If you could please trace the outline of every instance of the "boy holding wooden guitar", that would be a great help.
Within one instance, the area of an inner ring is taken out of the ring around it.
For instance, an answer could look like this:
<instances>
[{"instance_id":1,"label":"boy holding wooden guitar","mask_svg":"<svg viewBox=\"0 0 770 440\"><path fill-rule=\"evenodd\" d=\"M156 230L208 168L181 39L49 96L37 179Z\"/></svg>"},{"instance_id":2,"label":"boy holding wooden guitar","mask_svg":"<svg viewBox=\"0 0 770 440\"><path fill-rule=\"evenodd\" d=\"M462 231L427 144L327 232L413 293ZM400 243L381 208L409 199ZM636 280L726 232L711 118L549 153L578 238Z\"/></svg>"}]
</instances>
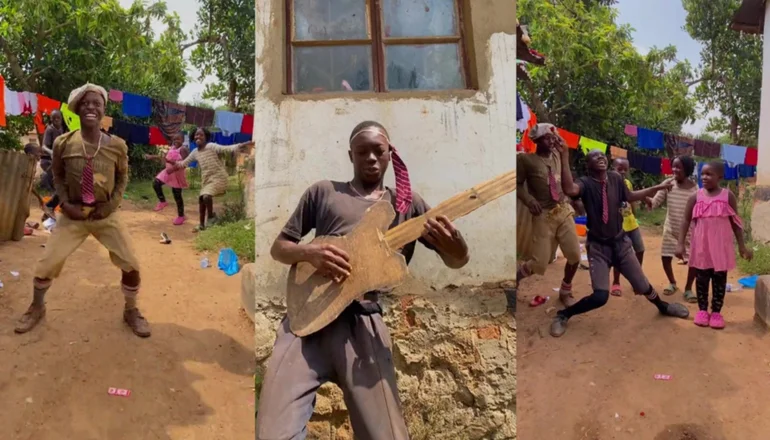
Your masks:
<instances>
[{"instance_id":1,"label":"boy holding wooden guitar","mask_svg":"<svg viewBox=\"0 0 770 440\"><path fill-rule=\"evenodd\" d=\"M290 331L288 319L284 318L277 332L277 337L261 391L257 420L256 440L301 440L307 436L307 424L312 414L317 389L325 382L334 382L342 389L356 440L407 440L408 435L399 400L389 334L381 315L377 292L367 292L363 299L354 302L333 322L319 331L304 337L298 337ZM418 194L411 192L406 167L391 144L386 130L379 123L368 121L358 125L351 134L349 155L355 173L351 182L320 181L306 190L297 207L273 245L271 254L274 259L288 265L307 261L328 277L342 283L354 269L346 252L330 244L301 244L300 240L315 228L316 236L345 236L360 221L369 207L381 200L391 201L397 213L391 228L411 218L425 214L430 208ZM427 220L420 242L437 253L449 268L460 268L469 262L468 248L462 236L446 216ZM392 159L396 176L396 192L384 186L384 175ZM400 250L408 263L414 253L415 241Z\"/></svg>"}]
</instances>

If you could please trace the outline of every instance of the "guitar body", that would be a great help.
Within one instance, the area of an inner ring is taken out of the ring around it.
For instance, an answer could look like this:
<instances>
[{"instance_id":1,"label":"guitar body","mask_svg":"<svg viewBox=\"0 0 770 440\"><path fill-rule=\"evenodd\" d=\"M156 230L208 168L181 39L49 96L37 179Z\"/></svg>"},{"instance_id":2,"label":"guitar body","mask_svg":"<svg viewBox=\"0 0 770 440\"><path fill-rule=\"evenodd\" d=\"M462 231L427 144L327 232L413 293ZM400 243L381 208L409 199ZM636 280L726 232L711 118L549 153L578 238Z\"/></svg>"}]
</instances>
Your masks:
<instances>
[{"instance_id":1,"label":"guitar body","mask_svg":"<svg viewBox=\"0 0 770 440\"><path fill-rule=\"evenodd\" d=\"M337 283L326 277L317 273L317 269L306 261L293 265L289 272L287 290L287 304L290 329L296 335L302 337L313 333L323 328L332 322L354 301L370 291L396 287L404 280L408 272L405 258L390 247L385 239L385 235L395 216L395 212L390 202L380 201L371 206L360 221L348 235L340 237L324 236L315 238L311 243L318 244L326 243L331 244L345 251L350 257L350 263L353 269L349 277L341 283Z\"/></svg>"}]
</instances>

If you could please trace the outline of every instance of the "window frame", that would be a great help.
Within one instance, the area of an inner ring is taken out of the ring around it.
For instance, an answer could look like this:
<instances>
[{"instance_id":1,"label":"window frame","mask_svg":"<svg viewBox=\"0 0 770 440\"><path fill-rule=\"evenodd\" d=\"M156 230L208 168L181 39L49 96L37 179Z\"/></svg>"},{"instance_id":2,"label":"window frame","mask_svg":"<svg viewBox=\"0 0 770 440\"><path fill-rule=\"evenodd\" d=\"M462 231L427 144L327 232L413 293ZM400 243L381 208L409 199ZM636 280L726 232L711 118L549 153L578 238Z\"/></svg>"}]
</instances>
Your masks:
<instances>
[{"instance_id":1,"label":"window frame","mask_svg":"<svg viewBox=\"0 0 770 440\"><path fill-rule=\"evenodd\" d=\"M286 95L314 96L327 94L402 93L412 93L427 92L438 93L472 89L470 82L470 63L464 16L466 4L464 0L453 0L457 25L457 35L448 36L408 37L384 37L384 17L382 0L364 0L365 4L366 23L368 38L343 40L295 40L295 27L294 0L285 0L285 51ZM331 47L358 46L369 45L371 49L371 77L373 85L372 90L356 91L298 92L294 91L294 47ZM439 44L458 44L459 67L463 84L463 88L437 89L404 89L388 90L386 82L386 73L385 54L386 46L405 45L414 46Z\"/></svg>"}]
</instances>

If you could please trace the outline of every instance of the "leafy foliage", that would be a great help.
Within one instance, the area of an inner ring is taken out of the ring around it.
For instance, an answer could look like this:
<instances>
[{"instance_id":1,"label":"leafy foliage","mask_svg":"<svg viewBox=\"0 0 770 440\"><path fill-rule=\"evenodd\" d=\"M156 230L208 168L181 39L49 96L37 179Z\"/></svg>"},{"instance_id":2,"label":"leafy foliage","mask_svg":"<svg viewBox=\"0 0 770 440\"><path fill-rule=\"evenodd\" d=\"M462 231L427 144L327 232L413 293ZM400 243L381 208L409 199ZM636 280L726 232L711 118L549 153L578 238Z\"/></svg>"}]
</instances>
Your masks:
<instances>
[{"instance_id":1,"label":"leafy foliage","mask_svg":"<svg viewBox=\"0 0 770 440\"><path fill-rule=\"evenodd\" d=\"M731 30L729 26L733 15L740 5L741 0L681 0L687 14L685 28L691 37L703 45L700 68L702 79L696 90L696 97L704 106L707 111L718 110L723 116L710 119L707 129L712 132L729 134L731 143L743 145L756 145L759 123L760 97L762 81L762 40L760 36L741 33Z\"/></svg>"},{"instance_id":2,"label":"leafy foliage","mask_svg":"<svg viewBox=\"0 0 770 440\"><path fill-rule=\"evenodd\" d=\"M255 90L254 78L255 72L255 10L253 0L199 0L198 20L200 24L193 33L197 44L191 55L191 61L201 72L201 78L214 74L220 81L207 86L203 96L208 99L222 100L226 102L229 110L247 112L252 107Z\"/></svg>"}]
</instances>

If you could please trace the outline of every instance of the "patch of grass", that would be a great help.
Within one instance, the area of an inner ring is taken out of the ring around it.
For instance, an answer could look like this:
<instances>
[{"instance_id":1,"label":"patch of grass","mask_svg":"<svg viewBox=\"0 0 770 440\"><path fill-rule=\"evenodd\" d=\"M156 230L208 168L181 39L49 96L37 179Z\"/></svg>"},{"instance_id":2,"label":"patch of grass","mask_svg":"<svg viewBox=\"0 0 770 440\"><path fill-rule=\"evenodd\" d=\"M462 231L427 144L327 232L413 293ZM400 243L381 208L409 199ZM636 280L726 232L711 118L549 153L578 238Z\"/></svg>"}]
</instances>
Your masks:
<instances>
[{"instance_id":1,"label":"patch of grass","mask_svg":"<svg viewBox=\"0 0 770 440\"><path fill-rule=\"evenodd\" d=\"M635 214L638 222L641 226L656 228L662 228L665 221L666 215L666 209L662 207L654 209L651 211L644 207L640 208L642 209L637 209Z\"/></svg>"},{"instance_id":2,"label":"patch of grass","mask_svg":"<svg viewBox=\"0 0 770 440\"><path fill-rule=\"evenodd\" d=\"M242 220L235 222L218 224L198 233L195 240L195 248L199 251L219 252L220 249L228 247L233 249L241 261L253 262L255 258L255 229L253 220Z\"/></svg>"},{"instance_id":3,"label":"patch of grass","mask_svg":"<svg viewBox=\"0 0 770 440\"><path fill-rule=\"evenodd\" d=\"M760 275L770 273L770 246L756 242L747 242L746 246L754 252L752 261L747 261L742 258L738 257L737 262L738 269L743 273L749 275L759 274ZM736 256L739 255L736 248Z\"/></svg>"},{"instance_id":4,"label":"patch of grass","mask_svg":"<svg viewBox=\"0 0 770 440\"><path fill-rule=\"evenodd\" d=\"M125 193L125 198L142 208L148 208L157 204L157 199L153 187L153 180L130 180ZM198 198L200 187L199 177L196 181L195 173L191 171L188 175L188 180L190 187L182 192L186 213L188 217L197 217L198 207ZM215 198L215 204L225 204L240 203L242 196L242 190L239 181L238 175L228 177L228 187L225 196ZM174 205L173 195L169 187L164 186L164 192L167 202Z\"/></svg>"}]
</instances>

